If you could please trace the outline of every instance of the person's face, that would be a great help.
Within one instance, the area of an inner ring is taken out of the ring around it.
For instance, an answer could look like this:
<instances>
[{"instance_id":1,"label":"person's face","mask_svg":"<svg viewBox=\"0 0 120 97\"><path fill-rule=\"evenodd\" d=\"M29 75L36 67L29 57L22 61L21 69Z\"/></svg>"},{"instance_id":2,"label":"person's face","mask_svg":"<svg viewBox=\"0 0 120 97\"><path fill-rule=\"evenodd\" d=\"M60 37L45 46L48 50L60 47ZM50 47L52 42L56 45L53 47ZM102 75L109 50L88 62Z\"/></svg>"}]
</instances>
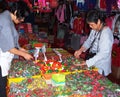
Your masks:
<instances>
[{"instance_id":1,"label":"person's face","mask_svg":"<svg viewBox=\"0 0 120 97\"><path fill-rule=\"evenodd\" d=\"M97 24L93 22L89 22L88 24L91 29L96 30L97 30Z\"/></svg>"},{"instance_id":2,"label":"person's face","mask_svg":"<svg viewBox=\"0 0 120 97\"><path fill-rule=\"evenodd\" d=\"M24 21L24 17L22 18L18 18L16 15L16 11L13 15L13 18L12 19L15 24L18 24Z\"/></svg>"},{"instance_id":3,"label":"person's face","mask_svg":"<svg viewBox=\"0 0 120 97\"><path fill-rule=\"evenodd\" d=\"M24 21L24 18L17 18L17 17L13 20L15 24L18 24Z\"/></svg>"},{"instance_id":4,"label":"person's face","mask_svg":"<svg viewBox=\"0 0 120 97\"><path fill-rule=\"evenodd\" d=\"M97 23L93 22L88 22L89 27L94 30L99 30L100 23L99 19Z\"/></svg>"}]
</instances>

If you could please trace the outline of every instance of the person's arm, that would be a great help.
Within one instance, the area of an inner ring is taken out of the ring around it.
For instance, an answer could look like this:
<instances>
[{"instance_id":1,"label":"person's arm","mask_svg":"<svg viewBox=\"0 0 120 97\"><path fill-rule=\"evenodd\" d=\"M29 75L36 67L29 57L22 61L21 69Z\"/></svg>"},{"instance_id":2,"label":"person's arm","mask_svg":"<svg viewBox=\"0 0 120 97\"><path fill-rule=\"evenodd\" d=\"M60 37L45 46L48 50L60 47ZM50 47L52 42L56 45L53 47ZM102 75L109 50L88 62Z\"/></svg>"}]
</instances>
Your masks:
<instances>
[{"instance_id":1,"label":"person's arm","mask_svg":"<svg viewBox=\"0 0 120 97\"><path fill-rule=\"evenodd\" d=\"M25 49L20 47L19 50L23 51L24 52L28 53L28 50Z\"/></svg>"},{"instance_id":2,"label":"person's arm","mask_svg":"<svg viewBox=\"0 0 120 97\"><path fill-rule=\"evenodd\" d=\"M78 57L80 56L82 52L86 50L86 48L82 46L79 50L75 51L74 55L76 58L80 58Z\"/></svg>"},{"instance_id":3,"label":"person's arm","mask_svg":"<svg viewBox=\"0 0 120 97\"><path fill-rule=\"evenodd\" d=\"M34 58L28 53L24 51L14 48L13 48L9 50L10 53L18 55L23 57L27 60L30 60Z\"/></svg>"},{"instance_id":4,"label":"person's arm","mask_svg":"<svg viewBox=\"0 0 120 97\"><path fill-rule=\"evenodd\" d=\"M99 50L94 57L93 57L88 60L86 60L86 63L88 67L94 66L98 64L99 62L99 64L104 61L106 61L106 59L108 59L111 55L112 46L113 42L113 34L109 28L105 28L105 30L104 28L101 34L101 36L99 42Z\"/></svg>"},{"instance_id":5,"label":"person's arm","mask_svg":"<svg viewBox=\"0 0 120 97\"><path fill-rule=\"evenodd\" d=\"M74 55L76 58L80 58L79 57L83 51L84 53L88 48L89 50L89 48L91 44L93 38L94 38L93 34L94 36L95 31L91 30L90 34L86 41L84 43L79 50L75 51Z\"/></svg>"}]
</instances>

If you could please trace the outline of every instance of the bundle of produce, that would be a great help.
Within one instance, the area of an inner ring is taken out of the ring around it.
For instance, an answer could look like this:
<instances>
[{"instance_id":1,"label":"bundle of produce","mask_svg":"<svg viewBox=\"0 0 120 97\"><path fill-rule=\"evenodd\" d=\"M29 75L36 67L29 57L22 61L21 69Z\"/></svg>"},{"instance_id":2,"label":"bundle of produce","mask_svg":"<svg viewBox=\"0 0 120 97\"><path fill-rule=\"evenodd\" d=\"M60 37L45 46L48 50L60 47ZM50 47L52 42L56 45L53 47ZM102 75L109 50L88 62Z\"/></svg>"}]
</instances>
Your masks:
<instances>
[{"instance_id":1,"label":"bundle of produce","mask_svg":"<svg viewBox=\"0 0 120 97\"><path fill-rule=\"evenodd\" d=\"M117 86L119 85L113 83L106 78L101 75L96 71L92 71L91 69L91 71L87 70L88 71L85 71L81 73L77 73L66 75L66 86L67 86L72 89L73 93L73 94L88 95L84 97L95 97L93 96L97 97L97 96L94 95L103 95L98 97L102 97L104 96L107 97L119 97L120 95L120 86ZM111 95L113 96L108 96ZM89 95L91 96L88 96Z\"/></svg>"},{"instance_id":2,"label":"bundle of produce","mask_svg":"<svg viewBox=\"0 0 120 97\"><path fill-rule=\"evenodd\" d=\"M33 61L20 60L14 59L16 60L13 60L9 73L9 76L7 77L12 78L23 77L27 77L37 75L41 74L40 73L40 71L39 66L35 66L35 63L34 65Z\"/></svg>"},{"instance_id":3,"label":"bundle of produce","mask_svg":"<svg viewBox=\"0 0 120 97\"><path fill-rule=\"evenodd\" d=\"M43 78L39 77L37 78L27 78L23 80L22 81L17 83L16 81L16 83L14 82L10 84L9 88L8 97L34 97L32 96L36 94L35 91L39 89L39 90L44 88L45 89L49 88L48 87L48 86Z\"/></svg>"}]
</instances>

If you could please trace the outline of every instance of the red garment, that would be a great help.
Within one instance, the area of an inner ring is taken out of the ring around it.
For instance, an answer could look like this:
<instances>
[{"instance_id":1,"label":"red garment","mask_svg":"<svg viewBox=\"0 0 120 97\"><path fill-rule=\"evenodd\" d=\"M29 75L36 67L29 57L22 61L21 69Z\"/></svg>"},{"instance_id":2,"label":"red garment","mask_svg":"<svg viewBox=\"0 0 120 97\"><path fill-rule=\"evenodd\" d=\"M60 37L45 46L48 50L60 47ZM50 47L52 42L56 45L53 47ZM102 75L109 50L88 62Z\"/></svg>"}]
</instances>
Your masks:
<instances>
[{"instance_id":1,"label":"red garment","mask_svg":"<svg viewBox=\"0 0 120 97\"><path fill-rule=\"evenodd\" d=\"M120 53L120 48L117 44L113 44L112 55L112 65L119 67L120 67L120 54L119 51Z\"/></svg>"},{"instance_id":2,"label":"red garment","mask_svg":"<svg viewBox=\"0 0 120 97\"><path fill-rule=\"evenodd\" d=\"M74 33L81 34L83 30L84 26L84 19L80 17L79 17L75 19L73 23L73 29Z\"/></svg>"},{"instance_id":3,"label":"red garment","mask_svg":"<svg viewBox=\"0 0 120 97\"><path fill-rule=\"evenodd\" d=\"M113 20L114 20L114 16L113 16L106 18L105 22L106 20L106 25L110 27L111 31L112 30Z\"/></svg>"},{"instance_id":4,"label":"red garment","mask_svg":"<svg viewBox=\"0 0 120 97\"><path fill-rule=\"evenodd\" d=\"M99 0L99 8L104 10L105 8L106 10L106 0Z\"/></svg>"},{"instance_id":5,"label":"red garment","mask_svg":"<svg viewBox=\"0 0 120 97\"><path fill-rule=\"evenodd\" d=\"M52 8L56 8L58 5L58 1L56 0L50 0L50 7Z\"/></svg>"}]
</instances>

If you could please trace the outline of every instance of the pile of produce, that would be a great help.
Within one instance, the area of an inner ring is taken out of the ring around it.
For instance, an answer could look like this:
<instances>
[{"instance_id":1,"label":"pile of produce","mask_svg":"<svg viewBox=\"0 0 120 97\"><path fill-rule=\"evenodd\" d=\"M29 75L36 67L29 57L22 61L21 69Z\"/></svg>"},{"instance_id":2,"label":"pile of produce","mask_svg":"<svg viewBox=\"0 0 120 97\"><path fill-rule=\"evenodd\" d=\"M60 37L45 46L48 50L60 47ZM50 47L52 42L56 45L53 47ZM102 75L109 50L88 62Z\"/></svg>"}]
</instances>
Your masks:
<instances>
[{"instance_id":1,"label":"pile of produce","mask_svg":"<svg viewBox=\"0 0 120 97\"><path fill-rule=\"evenodd\" d=\"M78 73L70 74L66 76L66 86L70 88L71 88L71 89L73 92L73 94L86 95L85 97L119 97L120 95L120 86L111 82L111 81L101 75L96 71L89 70L81 73Z\"/></svg>"},{"instance_id":2,"label":"pile of produce","mask_svg":"<svg viewBox=\"0 0 120 97\"><path fill-rule=\"evenodd\" d=\"M25 77L34 76L35 75L39 75L40 74L40 70L39 66L35 66L35 63L34 65L33 61L20 60L16 59L12 62L8 77L11 78Z\"/></svg>"},{"instance_id":3,"label":"pile of produce","mask_svg":"<svg viewBox=\"0 0 120 97\"><path fill-rule=\"evenodd\" d=\"M89 68L86 66L80 66L78 67L73 64L79 64L83 61L81 60L75 59L75 57L69 57L65 59L64 58L62 62L59 62L55 60L40 61L37 63L35 64L40 67L40 70L42 74L55 73L71 72L78 71L82 70L95 69L94 67L90 68Z\"/></svg>"}]
</instances>

